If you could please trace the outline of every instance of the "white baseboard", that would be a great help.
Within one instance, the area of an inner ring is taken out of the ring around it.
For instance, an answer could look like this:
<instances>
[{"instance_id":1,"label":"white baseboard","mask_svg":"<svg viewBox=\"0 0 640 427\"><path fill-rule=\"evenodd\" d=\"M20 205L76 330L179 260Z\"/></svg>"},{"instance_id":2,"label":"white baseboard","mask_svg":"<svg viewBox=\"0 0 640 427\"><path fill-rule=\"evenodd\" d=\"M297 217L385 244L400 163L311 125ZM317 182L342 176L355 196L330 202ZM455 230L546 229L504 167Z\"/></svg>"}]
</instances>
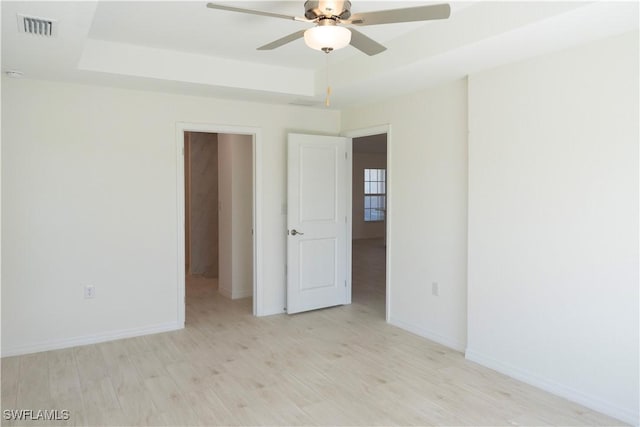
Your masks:
<instances>
[{"instance_id":1,"label":"white baseboard","mask_svg":"<svg viewBox=\"0 0 640 427\"><path fill-rule=\"evenodd\" d=\"M536 374L500 361L488 356L486 356L471 349L466 349L465 356L467 359L521 381L572 401L599 412L633 425L640 425L640 419L638 414L631 409L623 408L594 396L589 395L564 385L542 377Z\"/></svg>"},{"instance_id":2,"label":"white baseboard","mask_svg":"<svg viewBox=\"0 0 640 427\"><path fill-rule=\"evenodd\" d=\"M232 299L232 295L231 291L225 288L221 287L219 287L218 290L219 293L225 297L229 299Z\"/></svg>"},{"instance_id":3,"label":"white baseboard","mask_svg":"<svg viewBox=\"0 0 640 427\"><path fill-rule=\"evenodd\" d=\"M232 299L239 299L251 297L253 294L253 290L254 289L251 288L247 289L234 292L232 292Z\"/></svg>"},{"instance_id":4,"label":"white baseboard","mask_svg":"<svg viewBox=\"0 0 640 427\"><path fill-rule=\"evenodd\" d=\"M218 290L219 293L225 297L233 300L251 297L253 294L253 289L251 288L240 291L233 292L233 290L229 290L225 288L220 287Z\"/></svg>"},{"instance_id":5,"label":"white baseboard","mask_svg":"<svg viewBox=\"0 0 640 427\"><path fill-rule=\"evenodd\" d=\"M455 350L462 352L464 352L465 344L455 339L441 335L430 330L401 321L391 316L388 323L430 340Z\"/></svg>"},{"instance_id":6,"label":"white baseboard","mask_svg":"<svg viewBox=\"0 0 640 427\"><path fill-rule=\"evenodd\" d=\"M34 343L5 348L1 349L2 357L14 356L73 347L139 336L165 332L176 330L184 328L184 325L177 322L166 323L142 327L107 332L94 335L89 335L64 339L46 341L38 343Z\"/></svg>"}]
</instances>

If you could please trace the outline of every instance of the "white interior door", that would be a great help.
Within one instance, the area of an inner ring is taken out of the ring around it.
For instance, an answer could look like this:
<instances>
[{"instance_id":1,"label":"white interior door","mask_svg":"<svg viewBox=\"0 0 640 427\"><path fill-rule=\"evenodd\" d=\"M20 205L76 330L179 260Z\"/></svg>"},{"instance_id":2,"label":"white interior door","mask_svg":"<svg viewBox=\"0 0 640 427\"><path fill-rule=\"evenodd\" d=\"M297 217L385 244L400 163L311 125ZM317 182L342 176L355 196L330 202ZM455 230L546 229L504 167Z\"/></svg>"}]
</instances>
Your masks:
<instances>
[{"instance_id":1,"label":"white interior door","mask_svg":"<svg viewBox=\"0 0 640 427\"><path fill-rule=\"evenodd\" d=\"M288 134L288 195L287 278L287 310L289 314L347 303L347 185L347 138L297 134Z\"/></svg>"}]
</instances>

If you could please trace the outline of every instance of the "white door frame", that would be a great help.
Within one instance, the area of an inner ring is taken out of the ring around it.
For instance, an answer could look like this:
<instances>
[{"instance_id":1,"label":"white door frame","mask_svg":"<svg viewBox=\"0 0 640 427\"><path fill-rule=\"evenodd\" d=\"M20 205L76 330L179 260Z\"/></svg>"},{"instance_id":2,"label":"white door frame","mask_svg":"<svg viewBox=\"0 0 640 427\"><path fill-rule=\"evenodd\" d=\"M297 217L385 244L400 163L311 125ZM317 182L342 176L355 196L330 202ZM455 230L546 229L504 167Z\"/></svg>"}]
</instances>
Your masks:
<instances>
[{"instance_id":1,"label":"white door frame","mask_svg":"<svg viewBox=\"0 0 640 427\"><path fill-rule=\"evenodd\" d=\"M184 327L185 319L185 287L186 283L185 260L185 206L184 133L189 131L193 132L252 135L253 193L253 213L252 217L253 237L253 316L262 316L262 239L262 229L261 225L262 211L261 197L262 193L262 132L260 128L252 127L212 124L176 122L176 155L177 177L177 229L178 243L177 252L178 256L177 275L177 303L178 323L180 327Z\"/></svg>"},{"instance_id":2,"label":"white door frame","mask_svg":"<svg viewBox=\"0 0 640 427\"><path fill-rule=\"evenodd\" d=\"M389 183L393 180L392 176L391 159L392 154L391 145L391 124L375 126L345 131L341 132L341 136L345 136L352 139L360 137L371 136L385 133L387 136L386 192L386 210L385 215L386 227L386 276L385 280L386 284L386 291L385 314L386 322L390 323L391 309L391 257L392 251L391 228L393 214L391 209L392 203L392 194ZM347 255L349 262L347 262L348 288L348 303L351 303L352 288L351 286L352 264L352 173L353 155L351 142L348 148L348 155L351 160L348 173L347 194L349 217L347 229L348 234L347 245Z\"/></svg>"}]
</instances>

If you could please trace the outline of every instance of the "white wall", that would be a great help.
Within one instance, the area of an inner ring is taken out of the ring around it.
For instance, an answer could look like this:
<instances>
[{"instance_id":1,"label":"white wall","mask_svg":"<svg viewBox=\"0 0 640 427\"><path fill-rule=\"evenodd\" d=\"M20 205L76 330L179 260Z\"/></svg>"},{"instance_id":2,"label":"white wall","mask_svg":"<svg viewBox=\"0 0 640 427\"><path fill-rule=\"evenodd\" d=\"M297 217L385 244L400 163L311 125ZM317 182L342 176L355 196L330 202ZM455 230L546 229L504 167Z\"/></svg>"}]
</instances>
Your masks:
<instances>
[{"instance_id":1,"label":"white wall","mask_svg":"<svg viewBox=\"0 0 640 427\"><path fill-rule=\"evenodd\" d=\"M233 261L232 246L233 242L232 221L232 145L219 135L218 142L218 178L219 238L219 270L218 289L220 293L229 298L232 298L232 284L233 276L232 259Z\"/></svg>"},{"instance_id":2,"label":"white wall","mask_svg":"<svg viewBox=\"0 0 640 427\"><path fill-rule=\"evenodd\" d=\"M359 239L380 238L385 236L386 228L386 221L370 221L366 222L364 219L364 170L373 168L378 169L386 169L387 165L386 153L358 152L354 147L353 156L352 179L353 190L352 193L352 239Z\"/></svg>"},{"instance_id":3,"label":"white wall","mask_svg":"<svg viewBox=\"0 0 640 427\"><path fill-rule=\"evenodd\" d=\"M248 297L253 294L253 248L252 225L253 202L252 145L252 137L247 135L218 134L219 163L219 203L220 208L219 227L221 231L220 248L220 268L219 289L222 294L233 299Z\"/></svg>"},{"instance_id":4,"label":"white wall","mask_svg":"<svg viewBox=\"0 0 640 427\"><path fill-rule=\"evenodd\" d=\"M390 319L392 323L462 351L466 343L466 288L467 164L467 99L466 80L460 80L426 91L393 99L388 102L355 108L343 112L343 130L353 130L391 123L388 145L388 214L390 265ZM431 295L432 281L440 284L440 296Z\"/></svg>"},{"instance_id":5,"label":"white wall","mask_svg":"<svg viewBox=\"0 0 640 427\"><path fill-rule=\"evenodd\" d=\"M469 77L469 242L468 357L479 362L629 422L639 423L638 279L638 138L638 32L480 73Z\"/></svg>"},{"instance_id":6,"label":"white wall","mask_svg":"<svg viewBox=\"0 0 640 427\"><path fill-rule=\"evenodd\" d=\"M252 137L247 135L223 135L233 143L233 219L233 231L234 235L233 252L233 277L232 298L241 298L251 296L253 292L253 258L252 254L253 248L252 223L253 196L252 189L253 184L252 157Z\"/></svg>"},{"instance_id":7,"label":"white wall","mask_svg":"<svg viewBox=\"0 0 640 427\"><path fill-rule=\"evenodd\" d=\"M282 312L285 304L285 280L284 275L286 219L282 213L286 195L286 135L289 130L335 134L340 130L339 112L290 106L282 106L40 81L2 79L2 247L2 354L13 354L177 327L177 272L178 262L176 122L207 123L260 127L263 147L262 205L263 253L264 314ZM84 284L96 285L96 299L83 300Z\"/></svg>"}]
</instances>

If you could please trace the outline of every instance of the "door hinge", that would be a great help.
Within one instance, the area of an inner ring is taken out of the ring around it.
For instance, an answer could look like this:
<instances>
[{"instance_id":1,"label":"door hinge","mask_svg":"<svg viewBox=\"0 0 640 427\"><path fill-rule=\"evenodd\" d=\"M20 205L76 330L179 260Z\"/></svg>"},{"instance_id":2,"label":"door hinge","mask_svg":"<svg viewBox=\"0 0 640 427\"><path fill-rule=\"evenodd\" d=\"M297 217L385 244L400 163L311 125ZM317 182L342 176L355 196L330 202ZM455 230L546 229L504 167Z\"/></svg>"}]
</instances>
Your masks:
<instances>
[{"instance_id":1,"label":"door hinge","mask_svg":"<svg viewBox=\"0 0 640 427\"><path fill-rule=\"evenodd\" d=\"M344 284L344 286L347 287L347 282L345 279Z\"/></svg>"},{"instance_id":2,"label":"door hinge","mask_svg":"<svg viewBox=\"0 0 640 427\"><path fill-rule=\"evenodd\" d=\"M345 159L348 159L348 154L349 153L345 152Z\"/></svg>"}]
</instances>

